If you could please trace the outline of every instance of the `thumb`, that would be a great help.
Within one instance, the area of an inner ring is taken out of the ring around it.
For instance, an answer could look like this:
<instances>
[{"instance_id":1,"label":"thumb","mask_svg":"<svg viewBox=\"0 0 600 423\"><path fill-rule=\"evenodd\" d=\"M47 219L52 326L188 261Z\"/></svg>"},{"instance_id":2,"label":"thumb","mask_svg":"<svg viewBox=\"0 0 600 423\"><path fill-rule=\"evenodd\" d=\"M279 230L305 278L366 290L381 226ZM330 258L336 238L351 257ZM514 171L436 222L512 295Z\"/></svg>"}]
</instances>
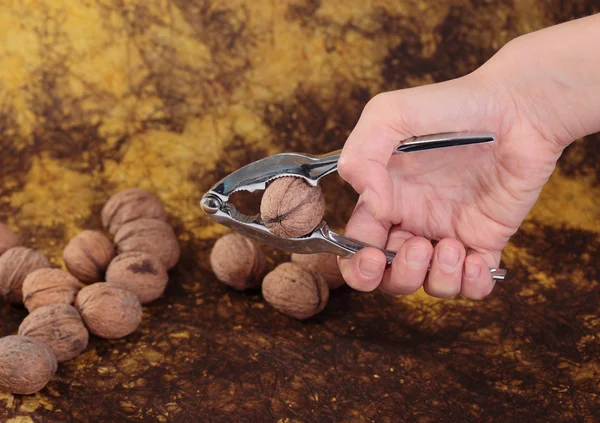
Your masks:
<instances>
[{"instance_id":1,"label":"thumb","mask_svg":"<svg viewBox=\"0 0 600 423\"><path fill-rule=\"evenodd\" d=\"M392 118L389 108L390 97L396 93L384 93L376 96L367 104L357 124L345 144L338 162L338 174L349 183L360 196L364 209L377 220L385 221L390 217L393 207L393 184L387 166L401 135L389 123Z\"/></svg>"}]
</instances>

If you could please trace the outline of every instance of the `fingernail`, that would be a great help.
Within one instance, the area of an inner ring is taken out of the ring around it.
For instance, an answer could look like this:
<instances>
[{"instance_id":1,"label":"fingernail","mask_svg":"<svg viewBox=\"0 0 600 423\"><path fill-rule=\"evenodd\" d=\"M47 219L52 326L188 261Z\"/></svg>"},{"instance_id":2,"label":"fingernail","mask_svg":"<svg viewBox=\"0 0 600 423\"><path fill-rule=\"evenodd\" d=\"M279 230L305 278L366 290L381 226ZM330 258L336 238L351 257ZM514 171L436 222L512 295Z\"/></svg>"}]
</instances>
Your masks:
<instances>
[{"instance_id":1,"label":"fingernail","mask_svg":"<svg viewBox=\"0 0 600 423\"><path fill-rule=\"evenodd\" d=\"M457 265L459 260L460 254L458 250L452 247L448 246L443 246L439 251L438 256L438 260L440 264L448 270L453 270Z\"/></svg>"},{"instance_id":2,"label":"fingernail","mask_svg":"<svg viewBox=\"0 0 600 423\"><path fill-rule=\"evenodd\" d=\"M477 265L473 264L469 264L465 266L465 276L469 279L470 279L474 280L478 278L481 272L481 267Z\"/></svg>"},{"instance_id":3,"label":"fingernail","mask_svg":"<svg viewBox=\"0 0 600 423\"><path fill-rule=\"evenodd\" d=\"M406 255L406 260L407 264L415 266L423 266L428 257L428 252L421 247L416 246L412 246L407 250Z\"/></svg>"},{"instance_id":4,"label":"fingernail","mask_svg":"<svg viewBox=\"0 0 600 423\"><path fill-rule=\"evenodd\" d=\"M377 217L379 213L380 203L380 199L377 193L367 188L361 195L361 199L364 204L366 209L373 217Z\"/></svg>"},{"instance_id":5,"label":"fingernail","mask_svg":"<svg viewBox=\"0 0 600 423\"><path fill-rule=\"evenodd\" d=\"M367 278L371 278L378 275L381 271L382 266L377 262L372 260L366 259L362 259L359 263L359 270L362 275Z\"/></svg>"}]
</instances>

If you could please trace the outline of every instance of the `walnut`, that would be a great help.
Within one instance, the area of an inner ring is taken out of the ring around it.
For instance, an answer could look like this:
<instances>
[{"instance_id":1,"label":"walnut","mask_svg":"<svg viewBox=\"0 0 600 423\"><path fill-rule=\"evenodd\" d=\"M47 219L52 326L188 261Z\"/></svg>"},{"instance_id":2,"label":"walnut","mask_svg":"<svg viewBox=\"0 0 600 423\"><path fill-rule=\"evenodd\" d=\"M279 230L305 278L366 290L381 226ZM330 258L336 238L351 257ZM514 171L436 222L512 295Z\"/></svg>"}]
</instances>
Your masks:
<instances>
[{"instance_id":1,"label":"walnut","mask_svg":"<svg viewBox=\"0 0 600 423\"><path fill-rule=\"evenodd\" d=\"M317 314L324 309L329 298L329 288L323 277L317 273L306 269L294 263L288 262L280 265L264 277L262 288L263 298L276 309L285 314L298 319L307 319Z\"/></svg>"},{"instance_id":2,"label":"walnut","mask_svg":"<svg viewBox=\"0 0 600 423\"><path fill-rule=\"evenodd\" d=\"M18 246L20 241L19 238L9 227L2 223L0 223L0 256L6 251L11 248Z\"/></svg>"},{"instance_id":3,"label":"walnut","mask_svg":"<svg viewBox=\"0 0 600 423\"><path fill-rule=\"evenodd\" d=\"M162 203L158 197L152 193L142 189L127 189L116 194L110 198L103 208L101 214L102 222L104 226L110 233L114 235L122 225L141 218L151 218L165 221L167 217L166 212Z\"/></svg>"},{"instance_id":4,"label":"walnut","mask_svg":"<svg viewBox=\"0 0 600 423\"><path fill-rule=\"evenodd\" d=\"M75 305L89 331L99 337L107 339L116 339L124 337L135 331L141 322L142 310L140 302L135 294L123 288L105 283L98 283L84 287L79 293L75 301Z\"/></svg>"},{"instance_id":5,"label":"walnut","mask_svg":"<svg viewBox=\"0 0 600 423\"><path fill-rule=\"evenodd\" d=\"M284 177L275 180L269 184L262 197L260 211L263 222L272 233L278 236L290 238L301 237L311 232L321 223L325 210L325 203L321 188L317 186L313 187L306 183L303 179L294 177Z\"/></svg>"},{"instance_id":6,"label":"walnut","mask_svg":"<svg viewBox=\"0 0 600 423\"><path fill-rule=\"evenodd\" d=\"M70 305L61 303L47 305L36 309L24 319L19 328L18 335L27 336L41 341L52 349L59 363L70 360L78 356L87 347L89 335L77 310Z\"/></svg>"},{"instance_id":7,"label":"walnut","mask_svg":"<svg viewBox=\"0 0 600 423\"><path fill-rule=\"evenodd\" d=\"M210 263L214 273L220 281L238 290L256 288L260 287L262 277L264 274L266 263L265 257L261 249L251 240L239 234L232 233L224 236L217 240L210 254Z\"/></svg>"},{"instance_id":8,"label":"walnut","mask_svg":"<svg viewBox=\"0 0 600 423\"><path fill-rule=\"evenodd\" d=\"M103 280L106 269L115 255L115 248L111 241L98 231L88 230L84 230L69 241L63 252L63 258L66 266L71 273L81 281L88 283L97 282Z\"/></svg>"},{"instance_id":9,"label":"walnut","mask_svg":"<svg viewBox=\"0 0 600 423\"><path fill-rule=\"evenodd\" d=\"M23 302L29 312L46 305L58 303L69 304L73 304L76 295L83 286L75 277L70 274L59 269L47 268L43 268L31 272L25 279L22 286Z\"/></svg>"},{"instance_id":10,"label":"walnut","mask_svg":"<svg viewBox=\"0 0 600 423\"><path fill-rule=\"evenodd\" d=\"M168 276L166 268L158 258L152 254L141 252L129 252L117 256L109 265L106 275L106 280L109 284L123 287L134 293L143 304L153 301L160 297L164 292L168 282Z\"/></svg>"},{"instance_id":11,"label":"walnut","mask_svg":"<svg viewBox=\"0 0 600 423\"><path fill-rule=\"evenodd\" d=\"M27 275L37 269L51 267L48 259L41 253L33 249L22 247L15 247L6 251L0 258L0 295L4 296L11 303L17 304L22 302L22 288L23 282Z\"/></svg>"},{"instance_id":12,"label":"walnut","mask_svg":"<svg viewBox=\"0 0 600 423\"><path fill-rule=\"evenodd\" d=\"M125 252L138 251L149 253L154 255L160 259L167 269L174 267L180 258L180 249L177 238L172 228L164 221L153 219L142 218L126 224L122 225L115 235L115 240L120 254Z\"/></svg>"},{"instance_id":13,"label":"walnut","mask_svg":"<svg viewBox=\"0 0 600 423\"><path fill-rule=\"evenodd\" d=\"M315 271L323 276L330 289L336 289L345 284L339 268L336 255L328 253L320 253L316 254L292 254L291 261L310 270Z\"/></svg>"},{"instance_id":14,"label":"walnut","mask_svg":"<svg viewBox=\"0 0 600 423\"><path fill-rule=\"evenodd\" d=\"M57 371L57 360L51 348L36 339L23 336L8 336L0 339L0 392L26 395L35 393L44 388Z\"/></svg>"}]
</instances>

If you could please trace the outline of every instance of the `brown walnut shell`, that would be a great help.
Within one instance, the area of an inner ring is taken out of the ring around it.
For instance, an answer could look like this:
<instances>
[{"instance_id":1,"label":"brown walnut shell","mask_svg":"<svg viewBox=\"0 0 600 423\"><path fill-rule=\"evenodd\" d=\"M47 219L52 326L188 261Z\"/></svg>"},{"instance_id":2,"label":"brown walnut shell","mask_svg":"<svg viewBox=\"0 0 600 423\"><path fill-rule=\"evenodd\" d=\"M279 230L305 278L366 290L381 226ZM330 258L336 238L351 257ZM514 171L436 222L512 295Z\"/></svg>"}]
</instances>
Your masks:
<instances>
[{"instance_id":1,"label":"brown walnut shell","mask_svg":"<svg viewBox=\"0 0 600 423\"><path fill-rule=\"evenodd\" d=\"M329 298L329 288L323 277L317 273L306 269L294 263L288 262L280 265L264 277L262 288L263 298L276 309L289 316L299 319L307 319L321 312L325 307Z\"/></svg>"},{"instance_id":2,"label":"brown walnut shell","mask_svg":"<svg viewBox=\"0 0 600 423\"><path fill-rule=\"evenodd\" d=\"M323 194L319 186L312 187L301 178L291 177L284 177L275 180L268 185L261 200L260 211L262 220L267 228L276 236L291 238L301 237L311 232L321 223L325 210L325 203Z\"/></svg>"},{"instance_id":3,"label":"brown walnut shell","mask_svg":"<svg viewBox=\"0 0 600 423\"><path fill-rule=\"evenodd\" d=\"M57 361L52 349L40 341L29 337L21 336L8 336L0 339L0 392L27 395L35 393L44 388L57 371Z\"/></svg>"},{"instance_id":4,"label":"brown walnut shell","mask_svg":"<svg viewBox=\"0 0 600 423\"><path fill-rule=\"evenodd\" d=\"M104 279L104 274L109 264L115 255L115 248L112 242L99 231L88 230L84 230L70 240L64 250L63 255L64 262L70 273L81 281L88 283L100 281Z\"/></svg>"},{"instance_id":5,"label":"brown walnut shell","mask_svg":"<svg viewBox=\"0 0 600 423\"><path fill-rule=\"evenodd\" d=\"M0 295L4 296L8 301L14 304L18 304L22 302L22 286L25 279L28 274L38 269L50 267L50 263L46 257L36 250L24 247L15 247L6 251L0 258Z\"/></svg>"},{"instance_id":6,"label":"brown walnut shell","mask_svg":"<svg viewBox=\"0 0 600 423\"><path fill-rule=\"evenodd\" d=\"M36 309L24 319L19 328L18 335L27 336L38 340L49 346L53 351L59 363L70 360L76 357L84 351L88 344L89 334L79 314L75 308L70 305L61 303L47 305Z\"/></svg>"},{"instance_id":7,"label":"brown walnut shell","mask_svg":"<svg viewBox=\"0 0 600 423\"><path fill-rule=\"evenodd\" d=\"M140 301L135 294L126 289L105 283L98 283L84 287L79 293L74 304L89 331L99 337L107 339L116 339L124 337L134 332L140 324L142 316L142 309Z\"/></svg>"},{"instance_id":8,"label":"brown walnut shell","mask_svg":"<svg viewBox=\"0 0 600 423\"><path fill-rule=\"evenodd\" d=\"M6 251L11 248L18 246L20 242L18 235L13 232L6 224L0 223L0 256Z\"/></svg>"},{"instance_id":9,"label":"brown walnut shell","mask_svg":"<svg viewBox=\"0 0 600 423\"><path fill-rule=\"evenodd\" d=\"M339 268L336 255L328 253L308 254L298 254L294 253L291 257L292 262L313 271L320 273L324 278L330 289L336 289L344 285L345 283Z\"/></svg>"},{"instance_id":10,"label":"brown walnut shell","mask_svg":"<svg viewBox=\"0 0 600 423\"><path fill-rule=\"evenodd\" d=\"M33 271L25 279L22 286L23 302L29 313L40 307L50 304L60 303L72 305L79 290L84 286L74 277L70 274L59 269L49 268L44 268Z\"/></svg>"},{"instance_id":11,"label":"brown walnut shell","mask_svg":"<svg viewBox=\"0 0 600 423\"><path fill-rule=\"evenodd\" d=\"M168 282L168 275L167 270L161 261L155 256L151 254L142 252L128 252L117 256L110 264L106 273L106 280L108 284L120 286L134 293L143 304L153 301L160 297L164 292Z\"/></svg>"},{"instance_id":12,"label":"brown walnut shell","mask_svg":"<svg viewBox=\"0 0 600 423\"><path fill-rule=\"evenodd\" d=\"M122 225L141 218L150 218L166 221L167 214L161 201L156 195L148 191L141 189L127 189L116 194L111 197L102 209L101 216L103 225L110 233L114 235Z\"/></svg>"},{"instance_id":13,"label":"brown walnut shell","mask_svg":"<svg viewBox=\"0 0 600 423\"><path fill-rule=\"evenodd\" d=\"M266 262L264 254L257 244L248 238L235 233L225 235L216 241L210 255L210 263L213 271L219 280L235 289L240 290L256 288L260 287L262 277L264 274L266 266Z\"/></svg>"},{"instance_id":14,"label":"brown walnut shell","mask_svg":"<svg viewBox=\"0 0 600 423\"><path fill-rule=\"evenodd\" d=\"M134 251L139 251L148 253L153 255L160 259L167 269L174 267L179 260L181 252L177 237L169 224L161 220L143 218L126 224L122 225L115 235L115 242L117 245L119 254Z\"/></svg>"}]
</instances>

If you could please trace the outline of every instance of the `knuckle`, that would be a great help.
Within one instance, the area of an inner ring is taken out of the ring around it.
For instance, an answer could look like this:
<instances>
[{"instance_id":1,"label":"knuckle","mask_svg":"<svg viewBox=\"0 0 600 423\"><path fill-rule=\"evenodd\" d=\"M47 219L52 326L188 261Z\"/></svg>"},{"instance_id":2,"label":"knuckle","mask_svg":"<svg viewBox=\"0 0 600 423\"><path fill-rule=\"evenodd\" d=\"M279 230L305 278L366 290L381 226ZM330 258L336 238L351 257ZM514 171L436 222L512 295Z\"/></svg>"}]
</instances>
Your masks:
<instances>
[{"instance_id":1,"label":"knuckle","mask_svg":"<svg viewBox=\"0 0 600 423\"><path fill-rule=\"evenodd\" d=\"M481 291L477 290L469 292L463 294L467 299L477 301L484 299L487 295L487 294Z\"/></svg>"},{"instance_id":2,"label":"knuckle","mask_svg":"<svg viewBox=\"0 0 600 423\"><path fill-rule=\"evenodd\" d=\"M450 299L456 297L460 292L460 287L455 287L446 285L434 284L432 287L432 284L425 284L424 289L427 294L433 297L445 299Z\"/></svg>"},{"instance_id":3,"label":"knuckle","mask_svg":"<svg viewBox=\"0 0 600 423\"><path fill-rule=\"evenodd\" d=\"M394 279L392 276L392 279L385 282L380 285L380 290L387 294L396 296L401 295L409 295L413 294L419 290L422 285L422 281L419 281L418 278L414 278L407 280Z\"/></svg>"},{"instance_id":4,"label":"knuckle","mask_svg":"<svg viewBox=\"0 0 600 423\"><path fill-rule=\"evenodd\" d=\"M398 286L398 291L403 295L409 295L414 293L418 291L422 285L422 282L421 282L417 280L410 280L403 283Z\"/></svg>"},{"instance_id":5,"label":"knuckle","mask_svg":"<svg viewBox=\"0 0 600 423\"><path fill-rule=\"evenodd\" d=\"M391 102L391 92L383 92L385 93L380 93L371 98L366 105L363 112L364 116L378 115L389 107Z\"/></svg>"},{"instance_id":6,"label":"knuckle","mask_svg":"<svg viewBox=\"0 0 600 423\"><path fill-rule=\"evenodd\" d=\"M471 300L477 300L475 301L481 300L485 298L490 294L493 289L493 284L483 283L477 283L465 292L462 294L467 298Z\"/></svg>"},{"instance_id":7,"label":"knuckle","mask_svg":"<svg viewBox=\"0 0 600 423\"><path fill-rule=\"evenodd\" d=\"M391 283L394 288L394 291L401 295L409 295L414 293L420 289L424 282L424 279L422 275L418 275L414 272L408 271L408 272L404 269L402 265L393 265L392 275L392 279Z\"/></svg>"},{"instance_id":8,"label":"knuckle","mask_svg":"<svg viewBox=\"0 0 600 423\"><path fill-rule=\"evenodd\" d=\"M465 297L466 298L473 301L479 301L485 298L485 295L481 295L472 293L470 294L464 295Z\"/></svg>"}]
</instances>

